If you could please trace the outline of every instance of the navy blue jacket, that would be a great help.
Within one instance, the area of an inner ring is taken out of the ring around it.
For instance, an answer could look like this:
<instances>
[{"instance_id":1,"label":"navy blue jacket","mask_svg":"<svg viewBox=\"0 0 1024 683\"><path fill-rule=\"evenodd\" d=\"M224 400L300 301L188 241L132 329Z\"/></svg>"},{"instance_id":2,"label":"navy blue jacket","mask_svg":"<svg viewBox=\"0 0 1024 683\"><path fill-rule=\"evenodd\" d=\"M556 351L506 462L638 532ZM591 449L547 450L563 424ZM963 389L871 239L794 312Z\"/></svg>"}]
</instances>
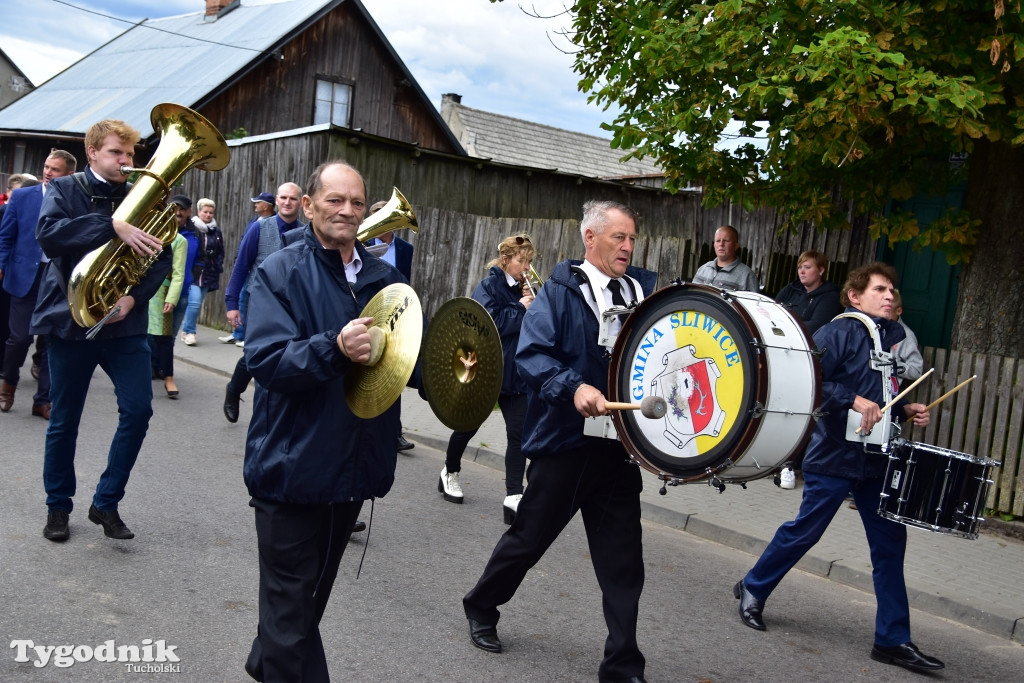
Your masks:
<instances>
[{"instance_id":1,"label":"navy blue jacket","mask_svg":"<svg viewBox=\"0 0 1024 683\"><path fill-rule=\"evenodd\" d=\"M830 321L837 315L842 312L838 287L833 283L826 280L810 294L798 280L789 284L780 291L776 299L780 303L786 306L803 322L809 333L813 335L819 328Z\"/></svg>"},{"instance_id":2,"label":"navy blue jacket","mask_svg":"<svg viewBox=\"0 0 1024 683\"><path fill-rule=\"evenodd\" d=\"M400 399L380 416L367 420L356 417L346 404L344 374L353 364L338 348L335 340L342 327L360 314L373 296L387 285L405 281L397 269L368 253L360 242L355 245L363 265L350 291L339 252L322 248L310 227L304 229L301 239L270 255L259 267L250 293L244 359L256 382L253 415L248 432L243 472L250 495L259 498L295 504L322 504L369 499L386 495L393 483L396 464L395 442L399 433Z\"/></svg>"},{"instance_id":3,"label":"navy blue jacket","mask_svg":"<svg viewBox=\"0 0 1024 683\"><path fill-rule=\"evenodd\" d=\"M822 374L822 411L828 413L818 421L807 449L802 466L804 471L831 476L860 480L884 476L887 465L887 455L878 453L866 453L862 445L846 439L847 415L857 395L870 399L881 407L885 403L882 393L880 372L870 369L870 352L873 347L867 328L858 319L842 318L822 326L814 335L815 344L822 353L820 358ZM883 319L872 319L881 325L879 332L883 351L887 351L906 337L900 322ZM907 401L901 400L891 409L891 414L902 422Z\"/></svg>"},{"instance_id":4,"label":"navy blue jacket","mask_svg":"<svg viewBox=\"0 0 1024 683\"><path fill-rule=\"evenodd\" d=\"M35 236L35 231L39 216L43 197L43 188L41 184L25 188L14 189L11 194L0 224L0 268L3 272L3 289L18 298L25 298L35 281L42 253Z\"/></svg>"},{"instance_id":5,"label":"navy blue jacket","mask_svg":"<svg viewBox=\"0 0 1024 683\"><path fill-rule=\"evenodd\" d=\"M599 323L569 266L582 263L576 260L558 263L525 316L516 356L518 370L527 387L528 405L523 437L523 453L531 458L556 456L560 452L592 445L602 447L608 440L583 435L584 418L574 407L574 393L583 382L594 386L607 396L610 355L598 343ZM651 294L658 274L631 266L626 273L639 281L645 297Z\"/></svg>"},{"instance_id":6,"label":"navy blue jacket","mask_svg":"<svg viewBox=\"0 0 1024 683\"><path fill-rule=\"evenodd\" d=\"M498 330L502 346L504 367L501 395L514 395L526 393L526 388L520 378L515 360L522 325L527 309L520 303L522 289L518 287L514 289L508 286L505 271L497 266L492 266L488 277L478 283L472 294L472 298L482 304L491 316Z\"/></svg>"},{"instance_id":7,"label":"navy blue jacket","mask_svg":"<svg viewBox=\"0 0 1024 683\"><path fill-rule=\"evenodd\" d=\"M85 340L86 328L78 326L72 318L67 298L67 282L75 266L91 251L102 246L116 237L111 216L130 188L128 184L110 184L97 180L88 166L84 172L93 194L88 196L72 175L52 179L48 186L41 208L36 234L39 245L51 261L42 282L30 329L31 334L53 334L65 340ZM117 338L148 333L148 302L156 292L171 269L172 253L169 245L164 248L156 261L129 293L135 300L134 306L125 319L116 323L108 323L100 331L96 339Z\"/></svg>"}]
</instances>

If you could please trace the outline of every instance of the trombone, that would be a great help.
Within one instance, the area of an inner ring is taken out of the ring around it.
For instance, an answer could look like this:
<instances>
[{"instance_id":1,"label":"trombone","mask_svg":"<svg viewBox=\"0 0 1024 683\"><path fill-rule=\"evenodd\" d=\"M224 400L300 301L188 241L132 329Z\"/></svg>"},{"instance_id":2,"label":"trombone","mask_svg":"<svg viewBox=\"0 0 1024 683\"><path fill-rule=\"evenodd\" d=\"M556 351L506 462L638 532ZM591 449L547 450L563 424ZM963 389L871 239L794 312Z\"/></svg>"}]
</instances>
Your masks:
<instances>
[{"instance_id":1,"label":"trombone","mask_svg":"<svg viewBox=\"0 0 1024 683\"><path fill-rule=\"evenodd\" d=\"M543 279L531 264L528 272L524 274L523 282L530 291L531 296L536 297L537 291L545 284Z\"/></svg>"}]
</instances>

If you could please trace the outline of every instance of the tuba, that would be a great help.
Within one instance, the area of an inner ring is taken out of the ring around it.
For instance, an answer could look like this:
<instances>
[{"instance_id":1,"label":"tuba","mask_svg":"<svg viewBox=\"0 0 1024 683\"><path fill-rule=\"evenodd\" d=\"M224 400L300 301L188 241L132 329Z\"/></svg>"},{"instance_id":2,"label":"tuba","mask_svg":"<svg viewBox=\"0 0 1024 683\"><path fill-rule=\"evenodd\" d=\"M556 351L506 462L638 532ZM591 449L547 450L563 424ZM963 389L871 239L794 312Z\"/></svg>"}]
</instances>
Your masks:
<instances>
[{"instance_id":1,"label":"tuba","mask_svg":"<svg viewBox=\"0 0 1024 683\"><path fill-rule=\"evenodd\" d=\"M151 118L154 130L161 130L161 142L146 168L121 167L122 174L139 173L140 177L114 213L113 218L125 221L160 239L166 248L178 234L174 208L165 204L173 186L187 170L195 166L208 171L219 171L228 165L230 155L226 142L216 127L199 114L185 107L171 103L162 103L152 109ZM90 252L76 265L68 282L68 299L72 317L79 326L90 328L90 339L112 315L115 303L137 284L161 253L146 256L137 254L117 237L105 245Z\"/></svg>"},{"instance_id":2,"label":"tuba","mask_svg":"<svg viewBox=\"0 0 1024 683\"><path fill-rule=\"evenodd\" d=\"M407 228L411 229L414 233L418 233L418 223L414 212L410 204L397 188L393 188L392 196L386 204L362 222L355 238L361 242L366 242L382 234L398 229Z\"/></svg>"}]
</instances>

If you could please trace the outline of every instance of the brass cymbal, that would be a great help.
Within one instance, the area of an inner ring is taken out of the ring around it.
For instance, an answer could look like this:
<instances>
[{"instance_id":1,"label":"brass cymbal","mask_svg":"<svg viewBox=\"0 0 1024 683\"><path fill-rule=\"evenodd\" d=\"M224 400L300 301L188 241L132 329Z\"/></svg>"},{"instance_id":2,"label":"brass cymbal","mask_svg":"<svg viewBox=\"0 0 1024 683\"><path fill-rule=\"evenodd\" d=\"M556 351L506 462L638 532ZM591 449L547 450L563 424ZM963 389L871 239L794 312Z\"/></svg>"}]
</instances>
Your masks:
<instances>
[{"instance_id":1,"label":"brass cymbal","mask_svg":"<svg viewBox=\"0 0 1024 683\"><path fill-rule=\"evenodd\" d=\"M403 283L395 283L384 288L374 296L360 314L360 317L373 317L371 332L373 350L370 356L380 356L373 364L354 364L345 375L345 387L346 401L351 411L360 418L369 419L381 415L399 398L415 367L423 334L423 318L419 299L411 287Z\"/></svg>"},{"instance_id":2,"label":"brass cymbal","mask_svg":"<svg viewBox=\"0 0 1024 683\"><path fill-rule=\"evenodd\" d=\"M487 310L472 298L458 297L443 304L431 320L423 341L422 366L422 377L424 392L435 415L446 426L457 431L470 431L479 427L493 410L501 389L503 377L503 360L501 340L496 325Z\"/></svg>"}]
</instances>

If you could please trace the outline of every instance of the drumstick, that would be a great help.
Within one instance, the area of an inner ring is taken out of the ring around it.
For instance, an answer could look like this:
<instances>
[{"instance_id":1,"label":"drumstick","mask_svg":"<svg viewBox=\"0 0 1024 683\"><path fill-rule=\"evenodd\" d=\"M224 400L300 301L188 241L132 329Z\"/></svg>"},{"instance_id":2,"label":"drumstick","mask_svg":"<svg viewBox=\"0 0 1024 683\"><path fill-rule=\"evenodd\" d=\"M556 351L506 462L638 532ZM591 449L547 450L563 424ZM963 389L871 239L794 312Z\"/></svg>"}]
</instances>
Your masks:
<instances>
[{"instance_id":1,"label":"drumstick","mask_svg":"<svg viewBox=\"0 0 1024 683\"><path fill-rule=\"evenodd\" d=\"M605 408L609 410L639 410L643 416L652 419L658 419L665 416L667 409L667 404L663 398L658 396L648 396L638 404L614 402L605 401Z\"/></svg>"},{"instance_id":2,"label":"drumstick","mask_svg":"<svg viewBox=\"0 0 1024 683\"><path fill-rule=\"evenodd\" d=\"M930 410L937 405L957 392L976 378L976 374L958 385L931 403L926 406L926 410Z\"/></svg>"},{"instance_id":3,"label":"drumstick","mask_svg":"<svg viewBox=\"0 0 1024 683\"><path fill-rule=\"evenodd\" d=\"M881 412L883 413L890 409L895 403L907 394L919 384L933 372L935 368L931 368L925 373L911 384L890 400L886 405L881 408ZM861 433L861 427L858 427L855 431L856 435Z\"/></svg>"}]
</instances>

